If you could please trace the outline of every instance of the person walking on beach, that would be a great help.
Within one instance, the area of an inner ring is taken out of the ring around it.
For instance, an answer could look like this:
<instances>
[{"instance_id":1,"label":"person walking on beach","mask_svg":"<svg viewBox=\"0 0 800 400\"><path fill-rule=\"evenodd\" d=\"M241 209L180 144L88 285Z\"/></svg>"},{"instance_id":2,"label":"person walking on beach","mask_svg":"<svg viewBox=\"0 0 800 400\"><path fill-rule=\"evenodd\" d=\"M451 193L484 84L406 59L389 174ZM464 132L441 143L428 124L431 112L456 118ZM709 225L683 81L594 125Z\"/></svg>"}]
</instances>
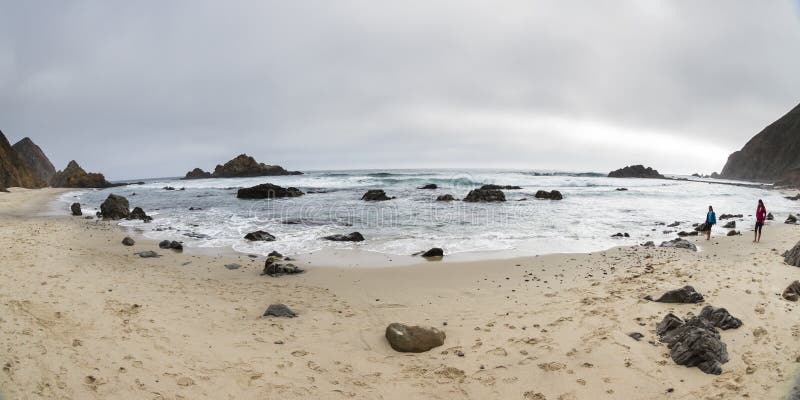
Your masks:
<instances>
[{"instance_id":1,"label":"person walking on beach","mask_svg":"<svg viewBox=\"0 0 800 400\"><path fill-rule=\"evenodd\" d=\"M709 206L706 220L705 225L706 223L707 240L710 240L711 232L712 228L716 223L716 216L712 206Z\"/></svg>"},{"instance_id":2,"label":"person walking on beach","mask_svg":"<svg viewBox=\"0 0 800 400\"><path fill-rule=\"evenodd\" d=\"M767 215L767 211L762 200L759 198L756 214L755 235L753 243L757 243L760 242L761 235L762 231Z\"/></svg>"}]
</instances>

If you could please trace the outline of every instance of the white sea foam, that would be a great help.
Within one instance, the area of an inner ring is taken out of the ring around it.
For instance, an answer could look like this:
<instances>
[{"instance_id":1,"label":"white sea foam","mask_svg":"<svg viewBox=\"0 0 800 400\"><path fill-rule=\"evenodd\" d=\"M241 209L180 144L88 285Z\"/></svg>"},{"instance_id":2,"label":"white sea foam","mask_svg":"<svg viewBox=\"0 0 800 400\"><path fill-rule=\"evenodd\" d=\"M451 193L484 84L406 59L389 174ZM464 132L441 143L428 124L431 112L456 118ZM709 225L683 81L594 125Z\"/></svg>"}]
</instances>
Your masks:
<instances>
[{"instance_id":1,"label":"white sea foam","mask_svg":"<svg viewBox=\"0 0 800 400\"><path fill-rule=\"evenodd\" d=\"M679 230L692 231L692 223L703 222L707 206L714 205L717 214L745 214L744 221L737 221L737 230L746 231L752 228L756 201L761 197L780 223L794 206L777 191L677 180L621 179L553 171L524 172L508 171L403 170L399 171L322 171L293 176L198 180L152 179L140 185L64 194L60 199L65 203L72 202L77 194L85 210L93 210L111 192L127 196L132 207L139 206L155 217L154 222L124 221L120 224L143 229L149 238L184 240L189 247L230 247L240 252L265 254L273 250L288 254L300 254L327 248L353 248L390 254L406 255L435 246L444 248L446 253L493 252L515 255L594 251L621 245L672 239ZM505 190L508 202L491 204L434 201L436 196L447 193L461 199L473 188L488 183L522 186L521 190ZM297 187L307 192L322 191L296 198L268 200L240 200L236 198L236 189L266 182ZM359 231L368 239L362 243L339 243L320 240L324 235ZM245 233L259 229L268 231L278 238L275 242L250 243L243 240ZM360 197L368 189L384 189L394 200L375 203L361 202ZM560 201L536 200L533 195L540 190L561 190L565 198ZM422 190L417 188L425 183L437 183L439 190ZM681 221L680 227L672 228L657 224ZM610 238L616 232L629 233L630 238ZM301 224L284 224L286 220L300 220ZM724 235L728 231L718 227L715 234ZM168 191L165 186L186 189ZM190 207L203 209L189 212ZM623 186L628 191L616 191Z\"/></svg>"}]
</instances>

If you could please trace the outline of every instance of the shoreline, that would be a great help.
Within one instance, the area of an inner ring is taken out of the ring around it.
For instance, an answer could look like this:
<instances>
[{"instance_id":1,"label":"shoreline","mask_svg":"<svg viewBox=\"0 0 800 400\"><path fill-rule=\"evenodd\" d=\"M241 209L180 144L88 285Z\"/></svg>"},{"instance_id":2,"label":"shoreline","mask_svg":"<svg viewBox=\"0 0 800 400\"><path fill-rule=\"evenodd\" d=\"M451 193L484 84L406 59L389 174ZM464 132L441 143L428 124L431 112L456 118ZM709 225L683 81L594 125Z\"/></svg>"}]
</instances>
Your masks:
<instances>
[{"instance_id":1,"label":"shoreline","mask_svg":"<svg viewBox=\"0 0 800 400\"><path fill-rule=\"evenodd\" d=\"M116 224L73 217L27 217L53 193L0 193L0 236L10 247L0 251L10 264L2 273L5 284L0 289L0 311L4 318L0 340L6 345L11 366L0 378L0 384L12 398L140 398L157 393L164 398L261 398L264 394L283 397L428 398L643 399L711 396L765 398L785 397L795 383L799 326L791 316L799 307L780 298L780 293L795 275L794 267L783 265L779 254L800 239L799 228L774 222L765 228L764 242L756 247L747 233L738 237L713 237L700 253L664 248L622 247L586 254L563 254L465 262L427 262L395 268L343 268L312 264L303 275L274 278L259 275L265 258L250 259L247 255L175 253L157 248L157 242L140 238L132 249L118 243L125 234ZM731 357L720 376L706 375L696 369L675 365L654 337L655 324L668 312L696 314L705 303L727 308L746 323L741 329L721 332ZM389 322L431 325L447 331L446 345L421 355L394 353L381 335ZM701 305L670 305L643 301L644 294L655 295L690 283L708 298ZM282 301L301 315L291 320L259 318L267 304ZM132 252L153 249L163 257L143 260ZM646 336L640 343L626 336L631 330ZM228 271L223 264L237 261L243 268Z\"/></svg>"}]
</instances>

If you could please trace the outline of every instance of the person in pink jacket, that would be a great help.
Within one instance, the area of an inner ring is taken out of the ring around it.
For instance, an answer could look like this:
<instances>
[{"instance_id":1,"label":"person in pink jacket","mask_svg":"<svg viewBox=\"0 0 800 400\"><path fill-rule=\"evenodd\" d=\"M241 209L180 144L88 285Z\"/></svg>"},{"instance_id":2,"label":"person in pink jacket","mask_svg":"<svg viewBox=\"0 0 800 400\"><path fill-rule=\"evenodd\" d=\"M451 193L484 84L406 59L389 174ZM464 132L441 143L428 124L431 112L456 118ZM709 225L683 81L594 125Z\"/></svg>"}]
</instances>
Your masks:
<instances>
[{"instance_id":1,"label":"person in pink jacket","mask_svg":"<svg viewBox=\"0 0 800 400\"><path fill-rule=\"evenodd\" d=\"M754 243L760 242L761 235L764 224L767 216L767 212L763 202L760 198L759 198L756 213L755 235L754 239Z\"/></svg>"}]
</instances>

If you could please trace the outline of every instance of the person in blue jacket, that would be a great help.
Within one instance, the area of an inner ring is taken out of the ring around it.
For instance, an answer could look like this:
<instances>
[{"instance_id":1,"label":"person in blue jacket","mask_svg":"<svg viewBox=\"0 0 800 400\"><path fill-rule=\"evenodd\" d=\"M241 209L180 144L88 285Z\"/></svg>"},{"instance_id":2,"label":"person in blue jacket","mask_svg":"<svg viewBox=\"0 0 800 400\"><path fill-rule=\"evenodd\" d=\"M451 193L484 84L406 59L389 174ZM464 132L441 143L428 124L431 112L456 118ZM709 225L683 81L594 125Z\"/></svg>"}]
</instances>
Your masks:
<instances>
[{"instance_id":1,"label":"person in blue jacket","mask_svg":"<svg viewBox=\"0 0 800 400\"><path fill-rule=\"evenodd\" d=\"M716 216L712 206L709 206L706 221L707 240L710 240L711 232L713 225L715 225L717 221L716 220Z\"/></svg>"}]
</instances>

